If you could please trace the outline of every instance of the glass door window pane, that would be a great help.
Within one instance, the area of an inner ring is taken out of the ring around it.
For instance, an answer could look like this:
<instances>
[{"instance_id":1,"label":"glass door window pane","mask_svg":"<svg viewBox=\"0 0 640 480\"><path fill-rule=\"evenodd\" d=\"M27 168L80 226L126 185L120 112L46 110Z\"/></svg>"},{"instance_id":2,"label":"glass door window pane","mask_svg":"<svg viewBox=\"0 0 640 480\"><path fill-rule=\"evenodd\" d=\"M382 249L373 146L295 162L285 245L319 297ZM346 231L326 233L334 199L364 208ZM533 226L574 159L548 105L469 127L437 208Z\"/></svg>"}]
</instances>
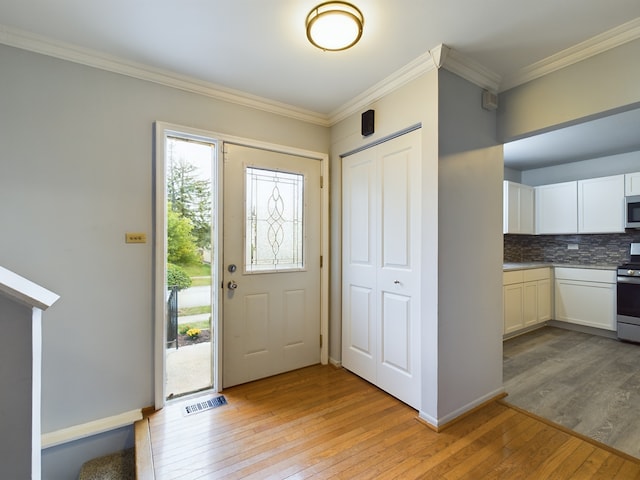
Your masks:
<instances>
[{"instance_id":1,"label":"glass door window pane","mask_svg":"<svg viewBox=\"0 0 640 480\"><path fill-rule=\"evenodd\" d=\"M304 176L300 174L246 167L246 204L245 251L245 272L252 273L275 271L299 270L304 268L303 255L303 206Z\"/></svg>"}]
</instances>

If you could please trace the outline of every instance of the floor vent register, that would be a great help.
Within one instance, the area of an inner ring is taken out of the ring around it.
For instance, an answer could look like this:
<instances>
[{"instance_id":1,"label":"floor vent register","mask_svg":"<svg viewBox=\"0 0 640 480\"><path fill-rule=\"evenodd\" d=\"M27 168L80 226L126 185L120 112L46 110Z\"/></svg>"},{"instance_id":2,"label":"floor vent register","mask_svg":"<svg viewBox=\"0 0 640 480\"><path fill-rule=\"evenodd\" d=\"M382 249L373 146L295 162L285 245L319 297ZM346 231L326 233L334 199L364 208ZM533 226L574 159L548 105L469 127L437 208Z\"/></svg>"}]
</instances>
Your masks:
<instances>
[{"instance_id":1,"label":"floor vent register","mask_svg":"<svg viewBox=\"0 0 640 480\"><path fill-rule=\"evenodd\" d=\"M183 412L185 416L196 414L201 412L222 406L227 404L226 398L222 395L204 401L189 405L183 407Z\"/></svg>"}]
</instances>

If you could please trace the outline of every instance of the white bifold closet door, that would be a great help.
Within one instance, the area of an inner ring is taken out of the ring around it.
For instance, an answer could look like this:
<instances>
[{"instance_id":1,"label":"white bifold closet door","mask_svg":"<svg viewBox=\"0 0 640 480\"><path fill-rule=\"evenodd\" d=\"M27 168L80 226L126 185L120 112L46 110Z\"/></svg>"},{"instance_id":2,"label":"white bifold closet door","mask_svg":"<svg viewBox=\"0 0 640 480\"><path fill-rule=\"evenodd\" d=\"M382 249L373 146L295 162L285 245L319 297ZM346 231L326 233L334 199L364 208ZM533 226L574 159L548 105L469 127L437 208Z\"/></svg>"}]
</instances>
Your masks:
<instances>
[{"instance_id":1,"label":"white bifold closet door","mask_svg":"<svg viewBox=\"0 0 640 480\"><path fill-rule=\"evenodd\" d=\"M342 358L343 366L418 410L420 399L420 293L421 211L420 207L421 155L420 129L348 156L342 159L343 208L342 277Z\"/></svg>"}]
</instances>

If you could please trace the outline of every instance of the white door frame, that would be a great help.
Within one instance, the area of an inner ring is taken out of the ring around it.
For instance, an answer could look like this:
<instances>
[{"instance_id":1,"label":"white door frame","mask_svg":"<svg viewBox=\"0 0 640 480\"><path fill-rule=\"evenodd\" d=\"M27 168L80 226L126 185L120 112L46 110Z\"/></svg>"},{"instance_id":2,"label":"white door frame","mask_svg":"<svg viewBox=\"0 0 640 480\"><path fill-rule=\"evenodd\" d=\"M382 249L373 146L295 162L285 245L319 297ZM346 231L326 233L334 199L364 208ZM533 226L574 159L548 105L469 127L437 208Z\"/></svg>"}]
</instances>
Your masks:
<instances>
[{"instance_id":1,"label":"white door frame","mask_svg":"<svg viewBox=\"0 0 640 480\"><path fill-rule=\"evenodd\" d=\"M216 202L219 207L213 221L216 227L215 250L217 268L213 274L213 287L216 294L216 305L222 306L223 289L217 287L222 277L223 228L222 224L223 172L223 150L225 142L309 158L321 161L321 175L324 181L321 191L321 252L323 263L321 268L320 317L320 330L323 340L320 349L321 364L328 364L329 286L329 160L328 154L217 133L169 123L156 121L154 125L154 203L153 279L154 353L154 403L156 411L164 406L166 399L164 379L165 375L166 321L165 294L166 277L165 268L157 268L166 262L166 191L165 138L168 133L202 140L216 142L218 150L218 163L214 178ZM214 334L214 350L215 366L213 390L220 391L222 383L222 314L220 310L212 319Z\"/></svg>"}]
</instances>

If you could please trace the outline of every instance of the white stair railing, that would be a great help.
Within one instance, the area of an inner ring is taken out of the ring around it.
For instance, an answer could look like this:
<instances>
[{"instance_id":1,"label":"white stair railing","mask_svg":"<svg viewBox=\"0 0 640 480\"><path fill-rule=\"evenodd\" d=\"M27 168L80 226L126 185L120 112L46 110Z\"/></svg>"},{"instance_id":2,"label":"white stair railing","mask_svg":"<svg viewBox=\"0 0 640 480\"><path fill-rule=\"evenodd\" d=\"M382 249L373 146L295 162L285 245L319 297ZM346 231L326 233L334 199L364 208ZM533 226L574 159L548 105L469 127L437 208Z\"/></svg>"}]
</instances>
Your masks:
<instances>
[{"instance_id":1,"label":"white stair railing","mask_svg":"<svg viewBox=\"0 0 640 480\"><path fill-rule=\"evenodd\" d=\"M58 295L0 266L0 330L3 341L0 349L0 461L3 471L3 478L22 478L41 479L41 424L40 419L41 397L41 374L42 312L52 305L59 299Z\"/></svg>"}]
</instances>

